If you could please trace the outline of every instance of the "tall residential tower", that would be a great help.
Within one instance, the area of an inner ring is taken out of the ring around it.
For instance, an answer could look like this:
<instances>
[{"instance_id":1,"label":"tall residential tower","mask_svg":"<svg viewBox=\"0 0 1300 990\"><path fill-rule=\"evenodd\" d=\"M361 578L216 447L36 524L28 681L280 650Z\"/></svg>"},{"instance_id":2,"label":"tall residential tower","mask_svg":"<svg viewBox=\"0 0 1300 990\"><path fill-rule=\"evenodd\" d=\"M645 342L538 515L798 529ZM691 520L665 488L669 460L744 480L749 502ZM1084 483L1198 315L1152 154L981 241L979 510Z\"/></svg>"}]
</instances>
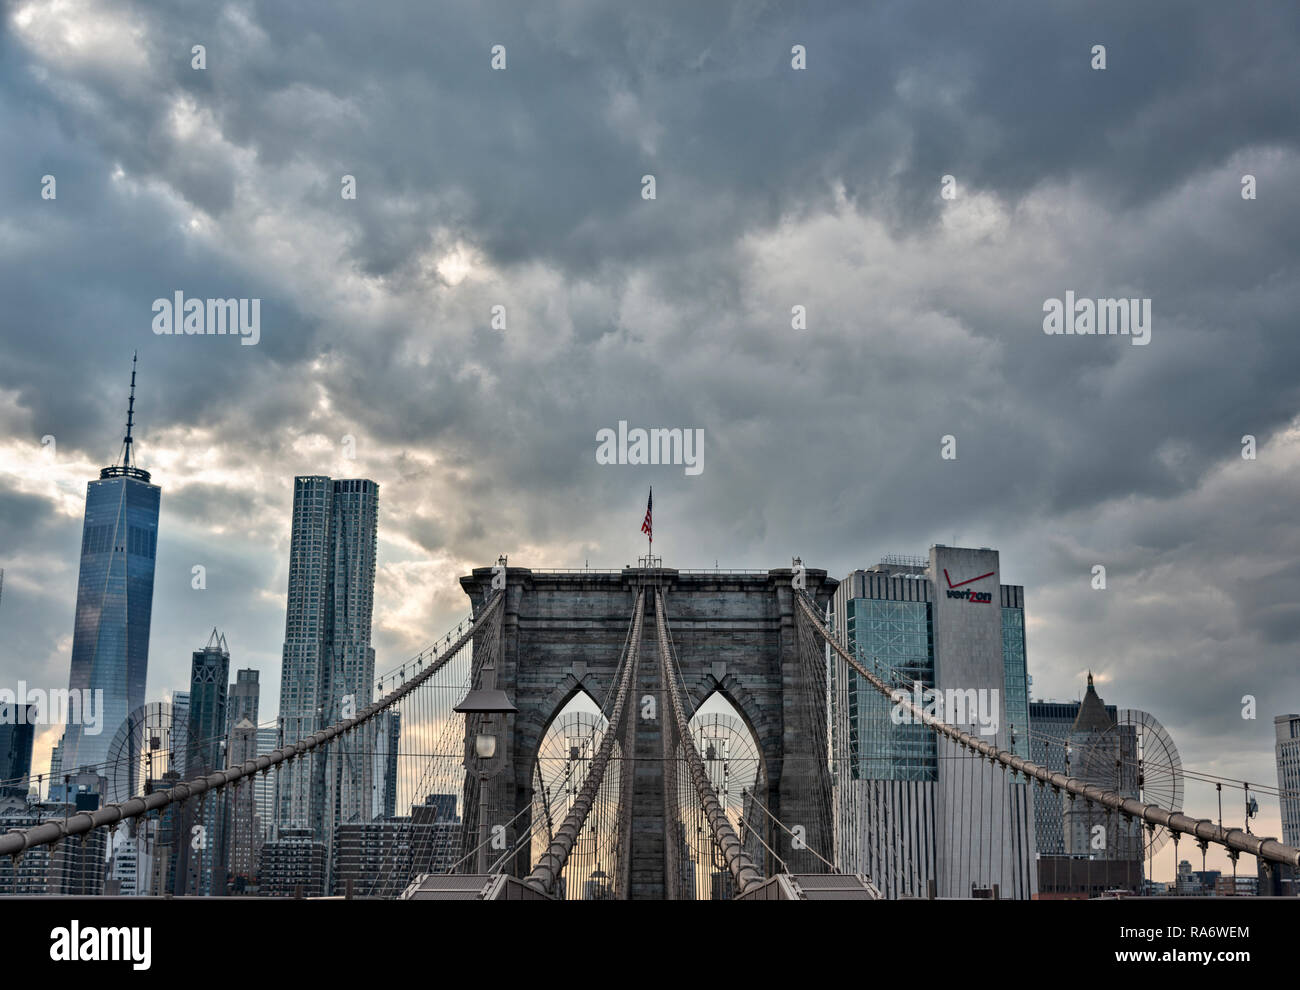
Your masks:
<instances>
[{"instance_id":1,"label":"tall residential tower","mask_svg":"<svg viewBox=\"0 0 1300 990\"><path fill-rule=\"evenodd\" d=\"M375 659L371 639L377 532L378 484L365 479L337 480L321 476L295 477L285 639L282 663L280 709L284 741L292 742L359 711L372 701ZM310 829L315 839L328 841L337 823L369 821L373 815L374 732L357 732L309 758L295 761L278 772L276 822L278 829Z\"/></svg>"}]
</instances>

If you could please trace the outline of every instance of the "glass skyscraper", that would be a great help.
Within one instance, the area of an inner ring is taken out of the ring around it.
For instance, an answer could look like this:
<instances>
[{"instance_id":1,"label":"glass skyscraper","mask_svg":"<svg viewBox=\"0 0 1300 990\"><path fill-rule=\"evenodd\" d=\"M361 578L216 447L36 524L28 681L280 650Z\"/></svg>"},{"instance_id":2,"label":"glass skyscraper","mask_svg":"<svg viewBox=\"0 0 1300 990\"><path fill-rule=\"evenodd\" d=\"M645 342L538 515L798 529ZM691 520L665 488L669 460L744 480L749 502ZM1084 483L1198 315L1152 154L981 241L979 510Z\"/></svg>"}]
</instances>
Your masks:
<instances>
[{"instance_id":1,"label":"glass skyscraper","mask_svg":"<svg viewBox=\"0 0 1300 990\"><path fill-rule=\"evenodd\" d=\"M849 674L847 688L848 720L852 760L850 771L854 778L889 780L937 780L937 758L935 734L921 724L895 724L891 718L893 703L863 681L858 674ZM856 647L860 659L882 676L892 669L900 673L908 686L917 681L924 688L935 687L932 627L929 602L855 598L846 600L848 641Z\"/></svg>"},{"instance_id":2,"label":"glass skyscraper","mask_svg":"<svg viewBox=\"0 0 1300 990\"><path fill-rule=\"evenodd\" d=\"M284 743L294 742L366 707L373 699L375 657L371 637L377 532L378 484L365 479L337 480L321 476L295 477L285 639L282 662L280 709ZM279 829L310 828L317 839L328 840L336 823L368 821L373 817L374 731L359 731L323 751L283 767L277 776L276 823Z\"/></svg>"},{"instance_id":3,"label":"glass skyscraper","mask_svg":"<svg viewBox=\"0 0 1300 990\"><path fill-rule=\"evenodd\" d=\"M888 681L892 678L911 695L914 682L924 689L935 689L935 641L927 573L918 565L879 565L870 578L859 579L862 594L874 597L843 597L845 640L855 648L860 661ZM894 705L853 673L846 678L845 690L852 761L849 771L852 778L886 780L937 780L937 752L934 732L919 724L896 724L890 716ZM1022 590L1015 586L999 589L1003 603L1000 612L1003 689L1002 698L1010 750L1027 759L1030 755L1028 682ZM918 601L898 600L882 596L898 594L915 590ZM888 575L924 584L902 585L881 579Z\"/></svg>"},{"instance_id":4,"label":"glass skyscraper","mask_svg":"<svg viewBox=\"0 0 1300 990\"><path fill-rule=\"evenodd\" d=\"M230 658L225 638L214 629L206 646L192 654L186 766L187 776L207 775L226 766L224 749ZM176 850L179 862L176 893L204 896L226 893L226 840L229 792L222 791L208 796L202 803L188 802L182 809L181 841Z\"/></svg>"},{"instance_id":5,"label":"glass skyscraper","mask_svg":"<svg viewBox=\"0 0 1300 990\"><path fill-rule=\"evenodd\" d=\"M9 796L26 797L29 787L35 728L31 722L32 706L9 703L0 703L0 799Z\"/></svg>"},{"instance_id":6,"label":"glass skyscraper","mask_svg":"<svg viewBox=\"0 0 1300 990\"><path fill-rule=\"evenodd\" d=\"M88 482L86 500L69 687L80 694L88 690L101 718L96 728L70 721L59 748L55 772L69 775L84 767L102 775L112 739L130 713L144 704L161 489L150 482L150 473L134 466L132 444L135 371L134 363L121 463L101 469L99 480Z\"/></svg>"},{"instance_id":7,"label":"glass skyscraper","mask_svg":"<svg viewBox=\"0 0 1300 990\"><path fill-rule=\"evenodd\" d=\"M1028 681L1023 604L1016 606L1003 604L1001 610L1002 644L1004 667L1004 704L1012 752L1023 758L1030 758L1030 748ZM1021 601L1016 596L1003 593L1004 600Z\"/></svg>"}]
</instances>

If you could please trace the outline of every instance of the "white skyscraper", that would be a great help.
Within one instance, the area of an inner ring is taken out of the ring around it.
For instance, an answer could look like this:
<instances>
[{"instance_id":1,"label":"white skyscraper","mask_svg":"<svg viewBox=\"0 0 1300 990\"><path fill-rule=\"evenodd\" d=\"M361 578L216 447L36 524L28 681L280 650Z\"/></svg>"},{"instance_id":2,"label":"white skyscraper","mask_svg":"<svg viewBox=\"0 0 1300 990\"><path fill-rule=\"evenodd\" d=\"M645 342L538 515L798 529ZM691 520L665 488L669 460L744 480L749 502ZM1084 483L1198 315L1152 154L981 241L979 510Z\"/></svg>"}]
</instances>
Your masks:
<instances>
[{"instance_id":1,"label":"white skyscraper","mask_svg":"<svg viewBox=\"0 0 1300 990\"><path fill-rule=\"evenodd\" d=\"M1280 796L1282 831L1282 842L1294 846L1300 846L1300 714L1287 714L1274 717L1278 782Z\"/></svg>"}]
</instances>

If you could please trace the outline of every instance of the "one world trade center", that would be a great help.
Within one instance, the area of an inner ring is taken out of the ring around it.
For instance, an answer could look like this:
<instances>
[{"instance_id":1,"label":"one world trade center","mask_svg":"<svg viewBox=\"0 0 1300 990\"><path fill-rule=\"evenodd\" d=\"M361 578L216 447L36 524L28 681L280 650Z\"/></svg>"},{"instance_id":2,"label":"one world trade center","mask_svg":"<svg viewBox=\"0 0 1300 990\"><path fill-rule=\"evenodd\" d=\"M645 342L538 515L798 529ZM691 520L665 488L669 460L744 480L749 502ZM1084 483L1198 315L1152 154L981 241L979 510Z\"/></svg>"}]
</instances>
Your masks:
<instances>
[{"instance_id":1,"label":"one world trade center","mask_svg":"<svg viewBox=\"0 0 1300 990\"><path fill-rule=\"evenodd\" d=\"M53 774L64 776L86 769L111 781L117 776L107 764L111 743L128 715L144 704L161 488L151 483L149 472L135 466L132 445L135 380L134 357L126 428L120 462L101 469L99 479L90 481L87 486L69 687L79 696L93 698L97 718L89 725L87 719L70 720L51 767ZM62 779L52 780L52 790L61 786Z\"/></svg>"}]
</instances>

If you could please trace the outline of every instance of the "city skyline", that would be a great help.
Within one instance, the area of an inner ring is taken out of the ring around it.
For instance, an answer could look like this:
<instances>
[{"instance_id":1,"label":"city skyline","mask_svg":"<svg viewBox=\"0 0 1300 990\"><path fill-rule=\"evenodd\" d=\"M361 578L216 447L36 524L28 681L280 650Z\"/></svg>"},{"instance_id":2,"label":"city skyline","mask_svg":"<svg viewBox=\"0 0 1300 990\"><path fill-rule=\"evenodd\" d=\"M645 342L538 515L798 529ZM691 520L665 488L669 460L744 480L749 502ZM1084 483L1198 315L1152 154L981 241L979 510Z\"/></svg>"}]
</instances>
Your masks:
<instances>
[{"instance_id":1,"label":"city skyline","mask_svg":"<svg viewBox=\"0 0 1300 990\"><path fill-rule=\"evenodd\" d=\"M159 10L33 0L8 9L0 41L0 119L16 150L0 164L1 283L13 311L0 335L0 686L69 684L85 498L119 430L129 355L140 352L135 443L161 489L145 701L187 692L190 655L212 627L224 630L236 665L261 671L263 723L279 711L295 476L371 479L380 486L372 645L380 671L413 656L469 611L458 578L504 554L523 567L618 567L636 560L647 487L655 486L655 550L669 567L780 568L795 555L839 578L892 554L940 545L1000 548L1006 582L1024 587L1030 698L1080 699L1089 669L1107 703L1156 713L1190 766L1245 780L1275 781L1273 716L1300 709L1300 524L1292 510L1300 483L1300 341L1296 336L1300 145L1292 117L1300 11L1266 3L1251 11L1113 2L1012 11L830 5L817 14L743 5L669 5L663 22L583 4L435 12L412 3L380 23L343 6L304 33L299 11L231 5ZM598 436L620 422L702 438L703 465L601 463ZM1044 314L1073 300L1130 300L1149 337L1045 334ZM189 299L258 331L241 337L158 332L157 315L173 300L178 331ZM37 726L35 765L43 771L58 733ZM489 52L508 47L508 69L495 70Z\"/></svg>"},{"instance_id":2,"label":"city skyline","mask_svg":"<svg viewBox=\"0 0 1300 990\"><path fill-rule=\"evenodd\" d=\"M373 649L368 648L367 659L360 664L370 675L364 682L367 688L373 683L375 672L390 669L405 660L406 656L389 658L391 662L380 662L376 663ZM367 767L363 775L364 779L357 787L357 796L353 799L359 808L368 800L362 795L372 792L373 784L371 777L381 773L380 762L376 762L373 766ZM156 698L151 692L145 701L168 699L174 697L188 703L189 691L181 691L178 685L163 688L161 694ZM37 742L33 749L33 758L32 773L33 779L39 774L45 774L48 781L49 777L46 771L48 764L42 763L42 757L40 745L39 728L38 730ZM333 479L319 475L311 475L309 476L296 476L294 480L295 487L299 490L304 481L310 482L323 480L334 486L341 484L346 487L347 483L346 479ZM371 497L373 502L368 511L377 519L375 515L377 504L377 484L368 480L362 480L355 483L367 486L368 492L373 490L374 494ZM1040 693L1030 690L1029 697L1035 701L1063 701L1061 697L1047 698ZM310 731L304 722L304 731L299 736L329 723L329 718L322 722L318 719L309 719L311 726ZM278 725L283 714L281 710L277 715L270 718L263 718L260 723L264 732L266 726L271 723ZM291 628L293 623L289 610L286 609L283 629ZM272 678L272 682L282 682L287 673L283 663L280 667L280 678ZM1261 780L1265 786L1269 786L1272 778L1268 776L1255 775L1256 779ZM1085 692L1078 690L1076 685L1076 696L1073 700L1077 703L1083 699ZM1267 815L1260 824L1266 824L1271 820L1277 818L1277 813ZM289 648L289 641L282 638L282 656L287 655L283 652ZM1032 679L1034 667L1033 661L1031 656L1028 665L1030 677ZM912 559L900 557L896 554L887 554L884 559ZM363 692L363 700L357 706L361 707L371 699ZM1091 685L1092 677L1092 672L1088 671L1088 684ZM1167 849L1162 858L1168 858L1172 855ZM589 561L585 561L583 566L594 566ZM293 823L288 823L281 827L294 827ZM1120 680L1119 686L1122 693L1124 683ZM290 576L294 572L291 564L289 568ZM1271 719L1271 714L1263 713L1265 717ZM1240 754L1248 758L1255 754ZM233 687L236 682L232 681L227 687ZM103 470L112 472L113 468L107 468ZM133 389L132 408L134 405L134 391ZM1278 828L1273 830L1280 832L1280 820ZM147 473L140 472L144 477L148 477ZM50 756L53 756L55 751L51 750ZM124 446L129 449L130 443ZM357 666L354 660L352 667ZM132 443L137 442L132 437ZM1270 813L1273 809L1270 804ZM575 569L581 569L575 565ZM222 641L224 647L224 635ZM372 561L370 567L374 566ZM323 767L317 769L322 771ZM1210 861L1213 862L1213 856ZM293 735L292 731L289 735ZM328 779L324 777L320 779Z\"/></svg>"}]
</instances>

